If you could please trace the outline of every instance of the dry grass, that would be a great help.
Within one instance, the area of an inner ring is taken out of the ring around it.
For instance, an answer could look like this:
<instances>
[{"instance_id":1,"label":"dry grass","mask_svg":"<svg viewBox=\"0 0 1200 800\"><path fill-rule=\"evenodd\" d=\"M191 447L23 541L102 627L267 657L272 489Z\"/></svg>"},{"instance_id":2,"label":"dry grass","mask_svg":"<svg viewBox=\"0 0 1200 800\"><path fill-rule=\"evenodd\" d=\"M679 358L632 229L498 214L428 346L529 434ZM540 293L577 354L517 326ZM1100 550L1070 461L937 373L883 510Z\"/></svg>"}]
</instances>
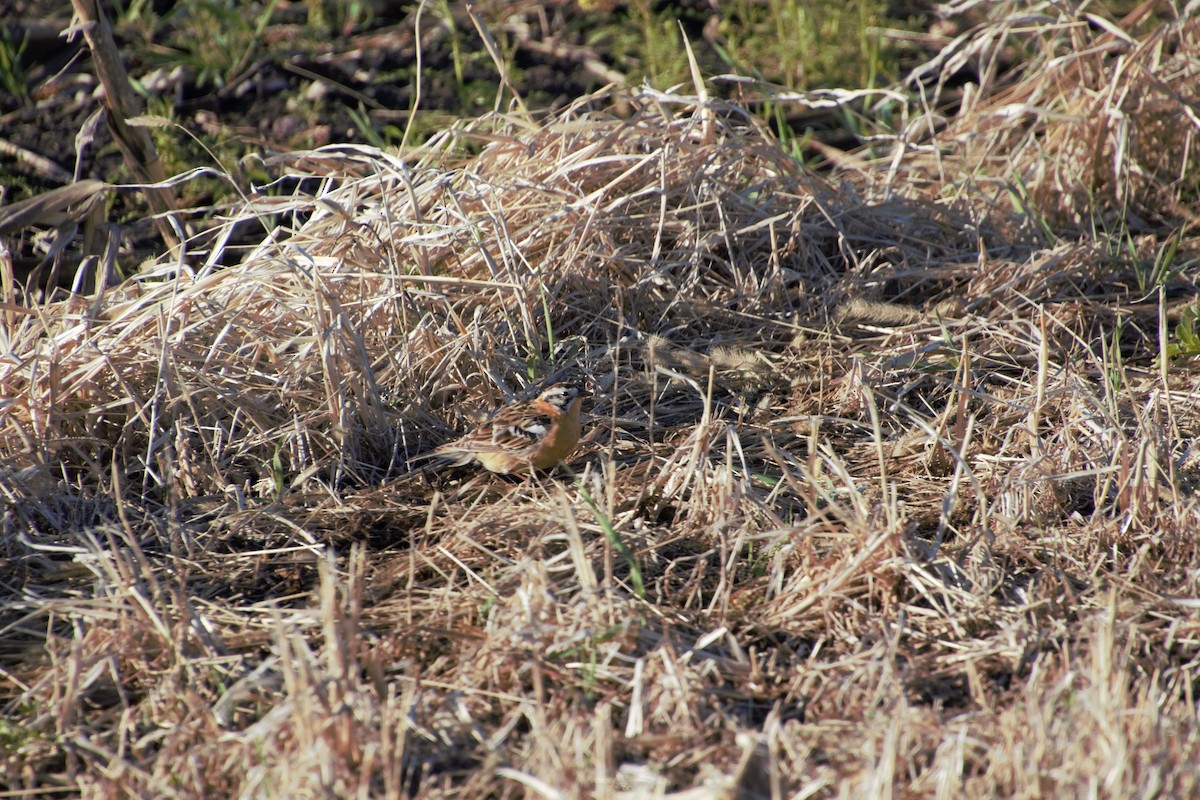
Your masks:
<instances>
[{"instance_id":1,"label":"dry grass","mask_svg":"<svg viewBox=\"0 0 1200 800\"><path fill-rule=\"evenodd\" d=\"M1118 47L1108 31L1064 19L1030 27L998 19L960 43L1020 41L1030 60L1013 85L985 87L950 124L907 137L895 157L835 186L805 173L739 108L677 96L591 97L544 124L488 117L404 157L340 147L286 156L292 194L252 199L190 266L163 265L95 298L0 310L0 448L4 502L0 629L0 794L71 792L93 797L953 797L1194 796L1199 793L1200 511L1196 498L1197 375L1189 360L1160 361L1180 305L1195 302L1196 235L1195 19ZM468 472L409 472L408 460L532 385L571 372L596 383L585 446L567 469L520 483ZM213 269L235 227L264 229L263 243L236 268ZM1173 240L1175 271L1143 274ZM461 139L486 144L476 157L458 155Z\"/></svg>"}]
</instances>

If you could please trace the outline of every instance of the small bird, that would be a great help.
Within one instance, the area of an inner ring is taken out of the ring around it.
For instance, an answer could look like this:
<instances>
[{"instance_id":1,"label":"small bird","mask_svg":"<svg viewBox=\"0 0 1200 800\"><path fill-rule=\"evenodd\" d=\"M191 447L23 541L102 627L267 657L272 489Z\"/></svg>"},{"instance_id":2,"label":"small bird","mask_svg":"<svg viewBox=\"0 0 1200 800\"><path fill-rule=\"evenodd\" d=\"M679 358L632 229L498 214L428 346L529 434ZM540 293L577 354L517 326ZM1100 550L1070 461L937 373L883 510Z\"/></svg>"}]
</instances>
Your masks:
<instances>
[{"instance_id":1,"label":"small bird","mask_svg":"<svg viewBox=\"0 0 1200 800\"><path fill-rule=\"evenodd\" d=\"M461 466L475 459L491 472L505 474L529 472L532 468L547 469L569 456L577 445L581 434L580 408L583 398L580 388L569 384L555 384L544 390L533 400L513 403L501 408L482 426L459 439L442 445L419 458L438 458L448 465Z\"/></svg>"}]
</instances>

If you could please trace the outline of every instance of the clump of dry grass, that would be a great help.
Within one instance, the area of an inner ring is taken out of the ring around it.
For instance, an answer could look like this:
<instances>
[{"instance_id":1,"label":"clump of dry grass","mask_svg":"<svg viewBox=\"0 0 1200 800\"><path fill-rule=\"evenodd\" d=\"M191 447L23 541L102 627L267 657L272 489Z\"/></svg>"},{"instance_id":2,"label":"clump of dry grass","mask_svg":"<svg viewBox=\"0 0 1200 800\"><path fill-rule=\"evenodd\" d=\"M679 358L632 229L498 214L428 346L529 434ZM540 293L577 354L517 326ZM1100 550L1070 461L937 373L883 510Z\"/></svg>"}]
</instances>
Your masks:
<instances>
[{"instance_id":1,"label":"clump of dry grass","mask_svg":"<svg viewBox=\"0 0 1200 800\"><path fill-rule=\"evenodd\" d=\"M292 193L251 199L227 226L263 225L264 241L235 268L218 269L222 238L195 263L145 273L97 299L4 310L0 427L4 500L2 780L6 790L169 796L758 797L1196 793L1198 585L1194 367L1159 359L1178 303L1196 295L1189 275L1169 276L1149 298L1133 292L1138 262L1107 242L1047 245L989 195L968 192L967 154L924 191L893 192L895 169L837 185L805 173L737 106L652 93L620 98L632 113L619 119L597 95L540 124L488 117L406 156L339 147L283 157ZM569 470L516 483L484 475L410 472L408 459L530 385L570 372L596 383L587 441ZM1008 117L991 117L990 141L1033 141L1054 164L1076 152ZM1022 81L1059 80L1030 66Z\"/></svg>"},{"instance_id":2,"label":"clump of dry grass","mask_svg":"<svg viewBox=\"0 0 1200 800\"><path fill-rule=\"evenodd\" d=\"M1146 233L1183 220L1195 225L1195 190L1200 146L1195 91L1200 75L1200 20L1192 12L1168 11L1151 2L1142 3L1122 20L1112 21L1082 5L1063 13L1042 4L1011 2L992 4L987 19L954 39L937 58L912 75L929 83L928 106L937 108L948 81L963 67L979 72L985 91L965 91L958 112L950 121L932 122L928 113L913 117L910 146L939 154L914 175L906 169L904 178L927 177L947 192L975 195L975 203L990 195L1003 202L1005 193L1015 196L1034 222L1061 235L1073 232ZM1151 14L1173 15L1175 20L1153 24ZM1129 32L1140 28L1148 31L1138 39Z\"/></svg>"}]
</instances>

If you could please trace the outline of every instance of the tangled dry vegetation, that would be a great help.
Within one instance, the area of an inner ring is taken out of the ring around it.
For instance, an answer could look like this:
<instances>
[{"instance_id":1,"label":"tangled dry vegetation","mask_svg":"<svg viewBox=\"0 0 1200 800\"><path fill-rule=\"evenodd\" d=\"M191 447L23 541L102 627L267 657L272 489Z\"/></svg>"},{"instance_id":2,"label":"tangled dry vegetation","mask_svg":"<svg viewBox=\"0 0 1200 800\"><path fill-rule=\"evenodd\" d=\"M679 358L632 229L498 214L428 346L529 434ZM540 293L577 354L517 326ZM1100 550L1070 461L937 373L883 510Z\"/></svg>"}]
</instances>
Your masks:
<instances>
[{"instance_id":1,"label":"tangled dry vegetation","mask_svg":"<svg viewBox=\"0 0 1200 800\"><path fill-rule=\"evenodd\" d=\"M1195 796L1200 790L1196 689L1200 670L1200 515L1196 499L1196 365L1164 355L1195 296L1199 25L1186 19L1136 42L1088 19L1011 17L964 34L925 75L933 91L963 58L987 65L1008 47L1029 53L1003 87L985 82L946 126L916 114L891 151L828 183L805 172L738 106L673 95L591 96L545 123L489 117L404 156L344 147L278 157L289 178L238 210L189 268L166 262L98 295L36 306L3 305L0 419L4 498L0 782L7 793L74 791L90 797L796 797ZM545 380L582 373L595 385L584 445L566 469L520 482L469 472L410 471L408 460ZM235 268L215 269L236 229L259 225L263 242Z\"/></svg>"}]
</instances>

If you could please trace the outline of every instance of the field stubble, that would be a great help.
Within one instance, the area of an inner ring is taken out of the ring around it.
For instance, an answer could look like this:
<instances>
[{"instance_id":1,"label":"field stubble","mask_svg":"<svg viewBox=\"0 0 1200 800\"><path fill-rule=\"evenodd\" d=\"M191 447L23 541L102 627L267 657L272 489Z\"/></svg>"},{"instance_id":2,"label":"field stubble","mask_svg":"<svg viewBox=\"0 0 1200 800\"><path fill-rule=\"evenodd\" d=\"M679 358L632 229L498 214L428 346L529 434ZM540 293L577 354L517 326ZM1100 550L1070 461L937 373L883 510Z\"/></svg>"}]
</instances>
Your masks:
<instances>
[{"instance_id":1,"label":"field stubble","mask_svg":"<svg viewBox=\"0 0 1200 800\"><path fill-rule=\"evenodd\" d=\"M592 95L537 125L488 115L403 157L360 146L282 155L294 193L250 198L225 224L266 230L255 252L222 270L219 236L204 263L148 270L98 297L0 309L6 339L0 367L0 452L4 457L2 782L7 792L77 789L87 796L824 797L1195 796L1200 749L1195 693L1200 636L1195 367L1185 353L1167 358L1195 299L1196 126L1185 95L1197 84L1197 20L1185 20L1136 42L1073 19L1045 20L1035 31L1013 19L982 27L956 46L980 58L1015 40L1032 55L1005 88L982 87L946 125L913 123L892 154L830 181L808 174L737 105L670 94ZM525 480L408 469L408 460L560 370L585 373L596 386L584 444L567 469ZM486 144L463 158L459 138Z\"/></svg>"}]
</instances>

